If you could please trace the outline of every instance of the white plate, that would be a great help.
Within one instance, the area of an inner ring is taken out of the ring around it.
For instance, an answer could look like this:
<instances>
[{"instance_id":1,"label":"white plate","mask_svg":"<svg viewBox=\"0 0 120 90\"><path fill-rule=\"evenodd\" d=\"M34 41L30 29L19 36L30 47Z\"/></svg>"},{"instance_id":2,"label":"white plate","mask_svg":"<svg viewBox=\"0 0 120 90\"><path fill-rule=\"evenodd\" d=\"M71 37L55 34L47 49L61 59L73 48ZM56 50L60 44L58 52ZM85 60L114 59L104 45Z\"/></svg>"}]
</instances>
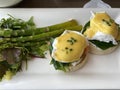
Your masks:
<instances>
[{"instance_id":1,"label":"white plate","mask_svg":"<svg viewBox=\"0 0 120 90\"><path fill-rule=\"evenodd\" d=\"M89 59L87 64L81 69L75 72L69 73L65 73L57 71L54 70L53 66L49 64L50 62L49 60L40 58L37 58L33 60L29 61L28 66L29 66L27 71L25 70L22 71L24 72L16 73L18 74L11 79L13 80L8 81L4 81L0 82L0 89L93 89L100 88L98 89L113 88L120 88L120 48L118 48L115 52L111 53L112 54L97 56L99 55L93 55L89 54ZM43 26L50 25L66 21L70 19L74 19L78 20L79 23L84 24L89 20L90 16L90 11L105 11L114 19L118 18L120 15L120 9L86 9L76 8L72 8L66 9L68 8L56 9L51 9L45 8L47 9L0 9L0 18L5 17L6 17L6 14L10 14L14 16L14 17L21 18L27 20L28 20L30 16L34 16L35 21L38 27Z\"/></svg>"}]
</instances>

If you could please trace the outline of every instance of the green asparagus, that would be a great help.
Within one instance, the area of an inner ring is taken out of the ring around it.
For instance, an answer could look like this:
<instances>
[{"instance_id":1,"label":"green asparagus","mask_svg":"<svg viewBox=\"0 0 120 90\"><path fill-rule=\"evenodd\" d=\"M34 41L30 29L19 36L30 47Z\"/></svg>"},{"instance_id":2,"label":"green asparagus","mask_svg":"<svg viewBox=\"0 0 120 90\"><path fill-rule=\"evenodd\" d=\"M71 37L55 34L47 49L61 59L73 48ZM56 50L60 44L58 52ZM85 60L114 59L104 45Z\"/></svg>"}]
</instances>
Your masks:
<instances>
[{"instance_id":1,"label":"green asparagus","mask_svg":"<svg viewBox=\"0 0 120 90\"><path fill-rule=\"evenodd\" d=\"M17 37L15 37L11 38L13 37L9 38L1 38L0 40L0 44L10 42L20 42L33 41L37 40L38 41L49 39L51 37L55 37L59 35L64 31L67 29L72 30L81 31L82 27L80 24L79 26L69 27L65 29L56 30L48 32L35 35L31 36L27 36L23 37L25 36Z\"/></svg>"},{"instance_id":2,"label":"green asparagus","mask_svg":"<svg viewBox=\"0 0 120 90\"><path fill-rule=\"evenodd\" d=\"M0 29L0 36L5 37L12 37L25 36L33 35L40 34L42 33L51 31L61 29L66 29L68 27L72 27L78 25L77 21L73 19L73 20L68 21L63 23L58 24L45 27L34 29L25 30L25 29L20 30L6 29Z\"/></svg>"},{"instance_id":3,"label":"green asparagus","mask_svg":"<svg viewBox=\"0 0 120 90\"><path fill-rule=\"evenodd\" d=\"M2 50L6 48L10 48L19 47L33 47L37 45L41 45L46 43L46 41L38 41L40 42L36 41L38 42L31 41L33 42L23 42L25 43L20 42L14 43L10 42L6 43L0 45L0 50Z\"/></svg>"},{"instance_id":4,"label":"green asparagus","mask_svg":"<svg viewBox=\"0 0 120 90\"><path fill-rule=\"evenodd\" d=\"M14 42L26 42L27 41L40 40L38 41L48 39L51 37L55 37L59 35L64 31L67 30L65 29L59 29L61 30L57 30L49 32L44 33L31 36L22 37L21 35L21 37L11 38L4 38L0 40L0 42L4 41L3 42L7 41ZM76 26L68 28L67 29L72 30L81 31L82 27L81 24L80 26Z\"/></svg>"}]
</instances>

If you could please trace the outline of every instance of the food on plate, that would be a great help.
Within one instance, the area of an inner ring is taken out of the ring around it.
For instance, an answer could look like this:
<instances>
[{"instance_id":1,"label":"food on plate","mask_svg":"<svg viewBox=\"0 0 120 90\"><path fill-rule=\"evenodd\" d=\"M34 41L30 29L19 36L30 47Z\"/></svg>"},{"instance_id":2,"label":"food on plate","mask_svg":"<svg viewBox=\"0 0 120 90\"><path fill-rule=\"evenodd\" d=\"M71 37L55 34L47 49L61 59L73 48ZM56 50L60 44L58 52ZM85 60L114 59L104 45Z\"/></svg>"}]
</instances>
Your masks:
<instances>
[{"instance_id":1,"label":"food on plate","mask_svg":"<svg viewBox=\"0 0 120 90\"><path fill-rule=\"evenodd\" d=\"M44 52L49 49L49 45L48 43L50 40L50 38L53 38L58 36L66 30L66 29L80 31L82 30L82 25L79 25L77 21L73 19L74 20L68 20L70 21L63 22L49 26L43 27L36 27L36 26L33 20L33 17L32 17L27 21L25 21L21 19L14 18L13 16L9 15L11 17L7 18L2 18L0 21L0 80L4 79L3 78L7 79L11 79L13 75L14 75L18 72L22 70L22 63L25 62L26 64L26 70L27 68L27 61L31 59L33 57L31 56L44 57Z\"/></svg>"},{"instance_id":2,"label":"food on plate","mask_svg":"<svg viewBox=\"0 0 120 90\"><path fill-rule=\"evenodd\" d=\"M88 43L86 39L80 32L76 31L73 31L67 30L62 33L64 34L62 34L58 37L54 38L56 39L51 40L50 50L50 54L52 59L51 62L56 70L61 70L65 72L73 71L77 70L83 66L86 62L87 61L86 57L87 59L88 47Z\"/></svg>"},{"instance_id":3,"label":"food on plate","mask_svg":"<svg viewBox=\"0 0 120 90\"><path fill-rule=\"evenodd\" d=\"M89 40L90 46L90 52L96 54L107 54L112 52L117 48L118 44L118 39L119 33L118 26L112 18L105 12L99 12L93 13L92 11L92 16L89 22L85 25L83 30L82 31L82 32L87 39Z\"/></svg>"},{"instance_id":4,"label":"food on plate","mask_svg":"<svg viewBox=\"0 0 120 90\"><path fill-rule=\"evenodd\" d=\"M79 25L77 21L73 19L68 21L53 25L44 27L39 27L38 29L33 21L33 17L32 17L26 22L21 19L17 19L11 16L12 17L5 19L4 17L0 22L0 36L5 37L15 37L24 36L28 36L35 35L48 32L56 30L64 29L70 27L78 26Z\"/></svg>"},{"instance_id":5,"label":"food on plate","mask_svg":"<svg viewBox=\"0 0 120 90\"><path fill-rule=\"evenodd\" d=\"M41 27L37 28L33 20L33 17L32 17L27 21L25 21L21 19L17 19L10 15L10 18L6 18L8 19L3 18L0 22L0 37L2 37L2 39L0 39L0 49L8 48L13 47L27 47L27 48L31 55L42 57L44 57L44 53L43 52L49 49L46 47L49 47L47 43L47 41L48 43L51 37L55 37L61 34L65 29L74 30L74 29L80 31L82 29L82 25L79 25L77 21L73 19L68 21L56 24L49 26Z\"/></svg>"},{"instance_id":6,"label":"food on plate","mask_svg":"<svg viewBox=\"0 0 120 90\"><path fill-rule=\"evenodd\" d=\"M9 29L15 32L17 30L25 30L23 29L27 30L35 28L35 25L33 21L33 17L32 17L27 21L25 21L21 19L17 19L13 17L10 14L10 17L6 19L7 18L2 18L0 21L0 34L3 34L1 35L0 36L0 80L4 79L4 78L8 80L12 78L12 76L16 74L17 72L21 71L22 67L22 62L27 60L28 58L28 54L29 54L26 48L24 47L22 47L14 45L14 43L12 42L7 42L7 39L10 39L10 37L8 38L10 32ZM3 40L6 39L6 41ZM17 36L17 33L16 34Z\"/></svg>"}]
</instances>

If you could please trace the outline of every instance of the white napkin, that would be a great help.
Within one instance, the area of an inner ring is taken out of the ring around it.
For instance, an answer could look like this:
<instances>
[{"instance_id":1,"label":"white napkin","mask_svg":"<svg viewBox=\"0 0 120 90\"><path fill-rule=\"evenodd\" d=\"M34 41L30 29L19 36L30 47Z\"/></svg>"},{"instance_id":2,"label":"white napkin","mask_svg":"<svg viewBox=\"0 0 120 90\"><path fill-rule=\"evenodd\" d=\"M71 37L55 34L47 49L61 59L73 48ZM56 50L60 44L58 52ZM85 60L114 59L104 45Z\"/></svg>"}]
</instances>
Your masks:
<instances>
[{"instance_id":1,"label":"white napkin","mask_svg":"<svg viewBox=\"0 0 120 90\"><path fill-rule=\"evenodd\" d=\"M82 7L84 8L111 8L111 6L109 4L105 3L101 0L91 0Z\"/></svg>"}]
</instances>

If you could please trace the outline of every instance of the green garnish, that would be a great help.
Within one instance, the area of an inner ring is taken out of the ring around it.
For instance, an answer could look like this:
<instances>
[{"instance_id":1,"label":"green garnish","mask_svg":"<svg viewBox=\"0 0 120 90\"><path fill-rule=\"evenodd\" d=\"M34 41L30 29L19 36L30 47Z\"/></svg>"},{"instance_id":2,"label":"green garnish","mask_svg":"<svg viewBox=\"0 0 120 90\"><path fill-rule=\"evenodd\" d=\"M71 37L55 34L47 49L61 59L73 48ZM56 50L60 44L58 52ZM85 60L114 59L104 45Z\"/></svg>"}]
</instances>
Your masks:
<instances>
[{"instance_id":1,"label":"green garnish","mask_svg":"<svg viewBox=\"0 0 120 90\"><path fill-rule=\"evenodd\" d=\"M72 47L71 49L68 50L73 51Z\"/></svg>"},{"instance_id":2,"label":"green garnish","mask_svg":"<svg viewBox=\"0 0 120 90\"><path fill-rule=\"evenodd\" d=\"M110 22L104 19L101 20L104 22L109 26L111 26Z\"/></svg>"},{"instance_id":3,"label":"green garnish","mask_svg":"<svg viewBox=\"0 0 120 90\"><path fill-rule=\"evenodd\" d=\"M68 42L72 45L76 42L78 41L74 38L72 37L68 40L66 41Z\"/></svg>"},{"instance_id":4,"label":"green garnish","mask_svg":"<svg viewBox=\"0 0 120 90\"><path fill-rule=\"evenodd\" d=\"M66 54L67 54L72 51L74 50L71 48L65 47Z\"/></svg>"},{"instance_id":5,"label":"green garnish","mask_svg":"<svg viewBox=\"0 0 120 90\"><path fill-rule=\"evenodd\" d=\"M109 26L111 26L114 21L115 20L109 19L109 21L104 19L101 20L104 22Z\"/></svg>"},{"instance_id":6,"label":"green garnish","mask_svg":"<svg viewBox=\"0 0 120 90\"><path fill-rule=\"evenodd\" d=\"M27 29L32 29L36 28L34 22L33 21L33 17L32 17L27 21L25 21L21 19L14 18L13 16L9 15L10 17L6 19L4 18L1 19L0 24L0 29L10 29L15 30L22 29L29 30Z\"/></svg>"}]
</instances>

